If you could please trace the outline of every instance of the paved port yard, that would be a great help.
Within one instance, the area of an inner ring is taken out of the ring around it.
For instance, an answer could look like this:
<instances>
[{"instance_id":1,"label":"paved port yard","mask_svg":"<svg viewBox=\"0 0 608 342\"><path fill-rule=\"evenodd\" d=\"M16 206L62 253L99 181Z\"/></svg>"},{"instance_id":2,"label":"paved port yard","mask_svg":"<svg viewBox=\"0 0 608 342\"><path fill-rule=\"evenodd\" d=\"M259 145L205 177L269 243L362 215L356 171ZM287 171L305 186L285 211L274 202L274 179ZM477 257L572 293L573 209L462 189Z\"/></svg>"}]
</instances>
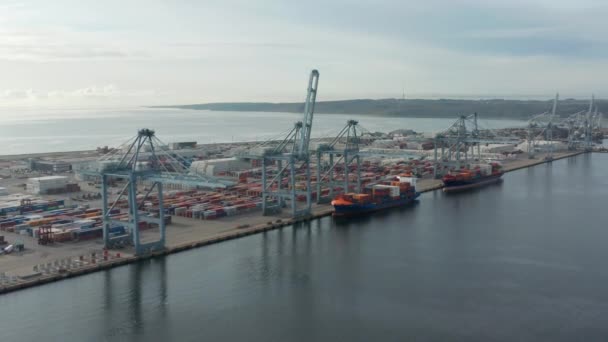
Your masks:
<instances>
[{"instance_id":1,"label":"paved port yard","mask_svg":"<svg viewBox=\"0 0 608 342\"><path fill-rule=\"evenodd\" d=\"M25 251L0 256L0 275L4 273L13 277L12 281L8 283L0 283L0 293L81 274L134 261L142 258L133 256L132 249L128 247L118 250L109 251L108 260L103 260L102 251L103 247L101 239L74 242L56 243L51 246L44 246L38 245L37 240L28 236L14 235L25 244ZM288 209L280 214L272 216L262 216L259 210L214 220L201 220L175 216L171 225L167 226L167 253L171 253L259 232L278 228L296 222L289 217ZM48 274L34 272L34 266L45 264L53 264L60 260L79 260L82 255L84 260L67 271L59 273L55 272ZM529 159L525 154L516 159L503 161L505 172L544 163L543 158ZM441 181L434 179L423 179L418 181L418 190L422 192L430 191L441 188ZM329 215L332 210L330 205L326 204L321 205L313 204L313 218ZM159 230L150 229L142 232L142 241L150 241L157 239ZM581 152L554 153L554 160L564 158L581 153ZM12 240L12 233L4 233L7 239ZM91 253L97 253L94 261L91 257ZM116 257L119 252L121 257Z\"/></svg>"}]
</instances>

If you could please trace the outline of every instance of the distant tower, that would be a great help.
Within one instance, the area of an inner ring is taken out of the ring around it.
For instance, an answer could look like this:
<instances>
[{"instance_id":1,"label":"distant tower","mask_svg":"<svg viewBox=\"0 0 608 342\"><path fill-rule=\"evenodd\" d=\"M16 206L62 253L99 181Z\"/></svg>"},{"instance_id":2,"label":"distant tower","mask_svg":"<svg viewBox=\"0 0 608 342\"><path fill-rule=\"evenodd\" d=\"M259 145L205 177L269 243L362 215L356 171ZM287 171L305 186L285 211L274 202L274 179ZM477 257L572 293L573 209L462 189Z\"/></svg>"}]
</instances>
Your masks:
<instances>
[{"instance_id":1,"label":"distant tower","mask_svg":"<svg viewBox=\"0 0 608 342\"><path fill-rule=\"evenodd\" d=\"M402 103L405 102L405 91L403 88L402 93L402 97L400 101L397 101L398 107L398 114L400 114L402 109L401 106Z\"/></svg>"}]
</instances>

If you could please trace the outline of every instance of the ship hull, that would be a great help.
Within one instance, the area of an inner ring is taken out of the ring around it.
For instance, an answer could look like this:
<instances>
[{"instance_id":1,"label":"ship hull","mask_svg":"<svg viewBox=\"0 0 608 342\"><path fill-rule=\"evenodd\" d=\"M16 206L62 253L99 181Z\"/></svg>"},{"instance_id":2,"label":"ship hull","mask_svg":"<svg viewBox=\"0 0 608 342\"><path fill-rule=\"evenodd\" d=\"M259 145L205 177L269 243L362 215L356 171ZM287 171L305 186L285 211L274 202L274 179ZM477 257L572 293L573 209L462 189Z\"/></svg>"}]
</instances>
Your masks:
<instances>
[{"instance_id":1,"label":"ship hull","mask_svg":"<svg viewBox=\"0 0 608 342\"><path fill-rule=\"evenodd\" d=\"M454 181L444 185L443 191L447 193L456 192L466 191L472 189L481 187L502 182L502 174L499 174L478 179L470 182L466 182L462 181L458 182Z\"/></svg>"},{"instance_id":2,"label":"ship hull","mask_svg":"<svg viewBox=\"0 0 608 342\"><path fill-rule=\"evenodd\" d=\"M416 202L421 193L416 193L413 197L394 200L390 200L385 202L379 203L351 204L352 205L334 205L333 217L347 217L358 216L368 214L374 212L391 208L400 207L406 206L415 202Z\"/></svg>"}]
</instances>

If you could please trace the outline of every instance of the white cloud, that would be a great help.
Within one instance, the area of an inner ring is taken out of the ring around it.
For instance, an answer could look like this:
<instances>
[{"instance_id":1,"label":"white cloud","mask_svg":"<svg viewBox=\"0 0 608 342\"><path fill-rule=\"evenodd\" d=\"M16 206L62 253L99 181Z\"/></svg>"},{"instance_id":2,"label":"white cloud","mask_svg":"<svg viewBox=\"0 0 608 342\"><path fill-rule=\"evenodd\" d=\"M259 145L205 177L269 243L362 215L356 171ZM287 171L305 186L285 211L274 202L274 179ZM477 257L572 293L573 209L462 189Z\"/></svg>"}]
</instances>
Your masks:
<instances>
[{"instance_id":1,"label":"white cloud","mask_svg":"<svg viewBox=\"0 0 608 342\"><path fill-rule=\"evenodd\" d=\"M123 59L127 58L136 59L146 58L146 53L141 50L113 44L92 34L84 34L64 29L49 29L47 30L0 30L0 60L29 61L45 62L63 60L96 60Z\"/></svg>"},{"instance_id":2,"label":"white cloud","mask_svg":"<svg viewBox=\"0 0 608 342\"><path fill-rule=\"evenodd\" d=\"M52 98L55 97L86 97L84 98L93 97L114 97L121 96L119 89L115 85L111 85L99 86L91 86L83 88L70 91L53 91L48 93L48 97Z\"/></svg>"},{"instance_id":3,"label":"white cloud","mask_svg":"<svg viewBox=\"0 0 608 342\"><path fill-rule=\"evenodd\" d=\"M423 94L545 94L549 97L557 90L566 93L602 92L608 71L608 47L605 36L608 26L603 18L608 12L608 2L578 0L575 7L567 0L494 1L482 0L373 1L367 0L341 1L311 0L299 3L274 0L181 2L108 0L101 2L23 0L0 6L0 73L3 77L3 87L16 90L0 92L2 103L71 104L163 104L223 101L302 101L308 70L318 67L321 71L320 100L345 98L399 96L404 87L408 95Z\"/></svg>"},{"instance_id":4,"label":"white cloud","mask_svg":"<svg viewBox=\"0 0 608 342\"><path fill-rule=\"evenodd\" d=\"M123 91L113 84L107 85L94 85L82 88L67 90L62 89L45 91L32 89L9 89L0 91L0 100L3 107L7 106L59 106L63 104L80 105L84 106L99 105L112 106L124 104L138 104L142 102L142 99L148 99L160 94L153 90L133 90Z\"/></svg>"},{"instance_id":5,"label":"white cloud","mask_svg":"<svg viewBox=\"0 0 608 342\"><path fill-rule=\"evenodd\" d=\"M0 92L0 99L7 100L30 100L35 99L39 97L39 95L35 93L32 89L22 90L10 89L2 92Z\"/></svg>"}]
</instances>

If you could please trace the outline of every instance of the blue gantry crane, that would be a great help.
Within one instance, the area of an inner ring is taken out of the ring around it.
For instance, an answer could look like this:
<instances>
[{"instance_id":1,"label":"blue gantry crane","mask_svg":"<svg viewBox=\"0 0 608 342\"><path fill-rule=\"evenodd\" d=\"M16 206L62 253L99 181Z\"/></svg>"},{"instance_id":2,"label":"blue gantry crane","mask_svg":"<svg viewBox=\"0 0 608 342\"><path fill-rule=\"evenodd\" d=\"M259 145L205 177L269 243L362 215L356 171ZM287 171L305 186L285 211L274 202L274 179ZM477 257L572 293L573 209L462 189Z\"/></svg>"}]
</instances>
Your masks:
<instances>
[{"instance_id":1,"label":"blue gantry crane","mask_svg":"<svg viewBox=\"0 0 608 342\"><path fill-rule=\"evenodd\" d=\"M262 202L263 214L267 215L278 211L286 205L286 201L290 201L292 215L296 217L310 214L311 206L310 154L309 149L319 78L318 70L312 70L309 78L302 122L298 121L285 137L276 144L276 140L264 142L260 151L249 152L243 157L254 158L261 160L262 176ZM305 172L305 189L298 189L296 182L297 172ZM306 207L298 210L297 201L298 196L306 196Z\"/></svg>"},{"instance_id":2,"label":"blue gantry crane","mask_svg":"<svg viewBox=\"0 0 608 342\"><path fill-rule=\"evenodd\" d=\"M337 165L342 163L344 167L344 178L342 186L343 192L349 192L349 187L350 165L355 161L356 183L356 191L361 193L361 158L359 149L360 137L361 134L359 130L358 121L354 120L348 120L346 125L333 140L326 144L318 144L316 151L317 162L316 169L316 182L316 199L317 203L324 203L329 201L334 198L334 192L337 187L341 187L334 180ZM324 186L329 189L328 196L322 196ZM323 156L329 157L327 163L323 164ZM337 144L343 143L343 148L338 149Z\"/></svg>"},{"instance_id":3,"label":"blue gantry crane","mask_svg":"<svg viewBox=\"0 0 608 342\"><path fill-rule=\"evenodd\" d=\"M126 240L132 242L136 255L143 254L164 249L166 241L165 211L163 201L163 184L178 184L193 187L216 188L225 188L235 184L235 182L189 173L189 162L174 151L170 151L165 144L155 136L154 130L148 129L140 129L135 137L103 156L87 169L81 170L82 174L101 177L103 228L103 240L106 248L111 248L117 243L121 243ZM143 242L140 233L140 222L147 222L158 226L160 233L158 240L154 241ZM126 197L128 205L128 218L127 222L116 220L111 213L121 200ZM154 191L158 199L158 215L153 215L141 211L145 202ZM117 197L112 201L109 194L110 182L124 182L122 189L118 192ZM117 226L124 226L127 234L116 236L112 235L112 228ZM142 198L138 198L138 186L145 182L150 184Z\"/></svg>"},{"instance_id":4,"label":"blue gantry crane","mask_svg":"<svg viewBox=\"0 0 608 342\"><path fill-rule=\"evenodd\" d=\"M526 138L527 142L527 151L529 159L535 158L539 139L543 139L547 144L545 160L553 160L554 147L553 132L557 126L556 121L557 119L556 112L559 99L559 94L556 94L553 102L552 111L539 114L534 116L528 121Z\"/></svg>"},{"instance_id":5,"label":"blue gantry crane","mask_svg":"<svg viewBox=\"0 0 608 342\"><path fill-rule=\"evenodd\" d=\"M362 127L357 120L348 120L347 123L335 137L327 143L320 143L317 147L316 151L317 159L317 182L316 199L317 203L325 203L331 201L339 192L346 193L351 191L362 192L361 175L361 163L364 158L396 158L406 160L417 159L422 158L408 150L362 148L362 137L370 132ZM335 177L337 170L337 166L343 167L343 178L342 182L336 182ZM354 172L355 176L354 184L351 184L351 172ZM324 190L328 190L328 194L324 196Z\"/></svg>"},{"instance_id":6,"label":"blue gantry crane","mask_svg":"<svg viewBox=\"0 0 608 342\"><path fill-rule=\"evenodd\" d=\"M461 116L450 126L445 130L435 135L434 142L434 161L435 167L434 171L435 177L441 176L439 169L440 164L447 164L452 166L459 167L469 162L471 158L481 160L481 144L518 144L520 139L513 137L505 136L501 136L491 130L480 130L478 122L478 114L475 113L467 116Z\"/></svg>"},{"instance_id":7,"label":"blue gantry crane","mask_svg":"<svg viewBox=\"0 0 608 342\"><path fill-rule=\"evenodd\" d=\"M575 113L569 116L561 122L568 129L568 148L574 150L582 148L586 151L590 151L593 147L593 143L596 138L600 139L603 135L601 131L601 124L603 115L599 112L594 100L594 96L592 96L590 102L588 110Z\"/></svg>"}]
</instances>

